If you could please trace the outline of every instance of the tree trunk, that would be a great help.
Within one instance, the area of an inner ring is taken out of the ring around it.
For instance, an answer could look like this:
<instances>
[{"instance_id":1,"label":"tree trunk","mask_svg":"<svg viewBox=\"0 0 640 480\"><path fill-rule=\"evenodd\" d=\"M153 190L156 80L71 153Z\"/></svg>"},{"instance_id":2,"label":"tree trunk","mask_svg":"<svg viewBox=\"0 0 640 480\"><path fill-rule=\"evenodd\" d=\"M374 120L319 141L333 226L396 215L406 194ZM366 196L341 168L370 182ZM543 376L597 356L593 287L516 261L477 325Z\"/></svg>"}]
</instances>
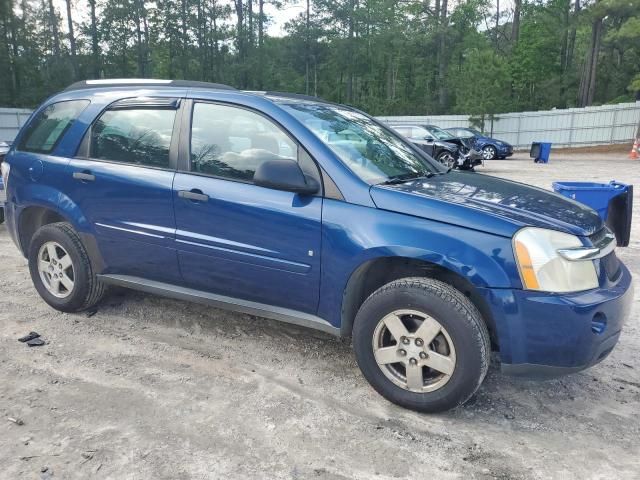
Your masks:
<instances>
[{"instance_id":1,"label":"tree trunk","mask_svg":"<svg viewBox=\"0 0 640 480\"><path fill-rule=\"evenodd\" d=\"M562 32L560 56L560 73L561 77L560 94L560 108L566 108L567 104L566 92L568 80L567 61L567 57L569 34L569 18L571 6L570 0L563 0L564 2L562 16Z\"/></svg>"},{"instance_id":2,"label":"tree trunk","mask_svg":"<svg viewBox=\"0 0 640 480\"><path fill-rule=\"evenodd\" d=\"M355 12L355 0L349 0L348 34L347 61L347 76L346 99L347 103L353 103L353 92L354 74L353 70L354 52L354 44L355 22L354 16Z\"/></svg>"},{"instance_id":3,"label":"tree trunk","mask_svg":"<svg viewBox=\"0 0 640 480\"><path fill-rule=\"evenodd\" d=\"M71 0L66 0L66 5L68 26L70 47L72 69L73 71L73 80L75 81L79 78L79 74L77 58L76 39L74 33L71 4Z\"/></svg>"},{"instance_id":4,"label":"tree trunk","mask_svg":"<svg viewBox=\"0 0 640 480\"><path fill-rule=\"evenodd\" d=\"M181 62L182 78L186 79L188 74L187 69L188 61L189 57L188 48L187 23L187 11L186 0L181 0L181 32L182 36L181 40L182 48Z\"/></svg>"},{"instance_id":5,"label":"tree trunk","mask_svg":"<svg viewBox=\"0 0 640 480\"><path fill-rule=\"evenodd\" d=\"M264 58L265 52L263 51L264 41L264 0L259 0L258 5L259 5L258 22L258 63L259 61L258 70L259 68L257 83L257 87L260 91L263 87L264 63ZM307 9L309 8L308 5L309 0L307 0Z\"/></svg>"},{"instance_id":6,"label":"tree trunk","mask_svg":"<svg viewBox=\"0 0 640 480\"><path fill-rule=\"evenodd\" d=\"M512 31L511 38L513 45L517 45L519 38L520 23L521 9L522 0L514 0L514 16L512 26Z\"/></svg>"},{"instance_id":7,"label":"tree trunk","mask_svg":"<svg viewBox=\"0 0 640 480\"><path fill-rule=\"evenodd\" d=\"M99 49L97 28L96 7L96 0L88 0L90 7L90 18L91 24L90 29L91 39L92 61L93 78L100 78L100 58Z\"/></svg>"},{"instance_id":8,"label":"tree trunk","mask_svg":"<svg viewBox=\"0 0 640 480\"><path fill-rule=\"evenodd\" d=\"M306 0L306 21L305 44L305 93L309 96L310 90L310 0Z\"/></svg>"},{"instance_id":9,"label":"tree trunk","mask_svg":"<svg viewBox=\"0 0 640 480\"><path fill-rule=\"evenodd\" d=\"M239 81L240 83L240 88L247 88L247 75L245 62L246 58L246 42L244 24L244 9L243 0L234 0L237 20L236 24L237 34L237 42L238 56L240 71Z\"/></svg>"},{"instance_id":10,"label":"tree trunk","mask_svg":"<svg viewBox=\"0 0 640 480\"><path fill-rule=\"evenodd\" d=\"M141 4L143 0L136 0L135 3L135 12L134 10L136 29L137 53L137 73L140 78L145 78L145 65L143 48L142 33L142 28L141 24L142 20L141 15Z\"/></svg>"},{"instance_id":11,"label":"tree trunk","mask_svg":"<svg viewBox=\"0 0 640 480\"><path fill-rule=\"evenodd\" d=\"M567 55L567 59L566 63L567 69L571 69L573 63L574 51L576 36L576 26L581 8L580 0L575 0L574 13L568 38Z\"/></svg>"},{"instance_id":12,"label":"tree trunk","mask_svg":"<svg viewBox=\"0 0 640 480\"><path fill-rule=\"evenodd\" d=\"M53 38L53 52L55 57L60 58L60 47L59 36L58 23L56 14L53 3L53 0L48 0L49 16L49 21Z\"/></svg>"},{"instance_id":13,"label":"tree trunk","mask_svg":"<svg viewBox=\"0 0 640 480\"><path fill-rule=\"evenodd\" d=\"M595 92L597 65L598 58L601 40L602 26L602 18L596 18L592 24L592 29L590 47L586 57L580 88L579 95L578 106L582 107L589 106L593 103Z\"/></svg>"},{"instance_id":14,"label":"tree trunk","mask_svg":"<svg viewBox=\"0 0 640 480\"><path fill-rule=\"evenodd\" d=\"M447 67L446 48L446 32L448 21L447 12L448 4L448 0L442 0L441 7L441 18L439 32L438 66L438 103L440 112L444 112L446 110L448 101L448 94L446 82L446 71Z\"/></svg>"}]
</instances>

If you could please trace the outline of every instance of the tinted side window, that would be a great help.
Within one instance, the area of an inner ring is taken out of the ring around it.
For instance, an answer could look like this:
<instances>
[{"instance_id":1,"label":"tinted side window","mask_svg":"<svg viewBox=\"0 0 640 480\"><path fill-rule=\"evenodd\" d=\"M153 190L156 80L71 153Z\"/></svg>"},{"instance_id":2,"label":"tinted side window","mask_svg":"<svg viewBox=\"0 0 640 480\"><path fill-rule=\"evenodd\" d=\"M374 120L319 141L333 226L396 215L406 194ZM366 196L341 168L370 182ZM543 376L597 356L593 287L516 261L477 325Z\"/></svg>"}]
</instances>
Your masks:
<instances>
[{"instance_id":1,"label":"tinted side window","mask_svg":"<svg viewBox=\"0 0 640 480\"><path fill-rule=\"evenodd\" d=\"M147 108L107 110L93 125L91 135L90 158L148 166L165 168L169 168L169 152L176 113L175 109Z\"/></svg>"},{"instance_id":2,"label":"tinted side window","mask_svg":"<svg viewBox=\"0 0 640 480\"><path fill-rule=\"evenodd\" d=\"M29 124L23 137L18 147L19 150L41 153L48 153L52 152L58 142L80 114L90 103L88 100L76 100L55 103L48 106L38 113Z\"/></svg>"},{"instance_id":3,"label":"tinted side window","mask_svg":"<svg viewBox=\"0 0 640 480\"><path fill-rule=\"evenodd\" d=\"M261 162L273 159L297 159L297 145L275 124L261 115L242 108L214 104L196 103L193 110L191 140L191 170L197 172L243 181L252 181L256 168Z\"/></svg>"}]
</instances>

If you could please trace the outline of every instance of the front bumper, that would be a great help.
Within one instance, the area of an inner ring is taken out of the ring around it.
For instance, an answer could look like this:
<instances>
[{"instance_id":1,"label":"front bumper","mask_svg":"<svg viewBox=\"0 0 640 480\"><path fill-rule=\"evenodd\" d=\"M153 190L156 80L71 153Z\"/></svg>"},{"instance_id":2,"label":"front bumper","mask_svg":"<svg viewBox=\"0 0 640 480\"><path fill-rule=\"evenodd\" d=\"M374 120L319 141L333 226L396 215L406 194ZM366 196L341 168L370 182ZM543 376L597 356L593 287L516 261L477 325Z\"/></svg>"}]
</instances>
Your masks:
<instances>
[{"instance_id":1,"label":"front bumper","mask_svg":"<svg viewBox=\"0 0 640 480\"><path fill-rule=\"evenodd\" d=\"M613 349L619 338L623 324L629 314L633 298L633 288L631 275L626 267L621 264L619 277L607 287L571 294L558 294L512 289L495 289L485 288L480 290L490 308L496 332L503 372L507 374L530 377L552 377L589 368L604 359Z\"/></svg>"},{"instance_id":2,"label":"front bumper","mask_svg":"<svg viewBox=\"0 0 640 480\"><path fill-rule=\"evenodd\" d=\"M497 147L497 156L502 157L509 157L513 155L513 147L510 145L505 145Z\"/></svg>"}]
</instances>

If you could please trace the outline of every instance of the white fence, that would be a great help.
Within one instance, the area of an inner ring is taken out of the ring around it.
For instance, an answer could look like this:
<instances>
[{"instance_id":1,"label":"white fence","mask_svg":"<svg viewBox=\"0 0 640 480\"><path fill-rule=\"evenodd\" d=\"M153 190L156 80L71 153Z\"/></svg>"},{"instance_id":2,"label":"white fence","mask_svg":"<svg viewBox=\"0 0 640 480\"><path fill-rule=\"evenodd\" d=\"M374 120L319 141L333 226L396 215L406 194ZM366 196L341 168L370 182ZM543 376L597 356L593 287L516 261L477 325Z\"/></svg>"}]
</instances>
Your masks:
<instances>
[{"instance_id":1,"label":"white fence","mask_svg":"<svg viewBox=\"0 0 640 480\"><path fill-rule=\"evenodd\" d=\"M7 140L13 140L21 127L26 121L31 113L31 110L26 109L22 109L0 108L0 141Z\"/></svg>"},{"instance_id":2,"label":"white fence","mask_svg":"<svg viewBox=\"0 0 640 480\"><path fill-rule=\"evenodd\" d=\"M498 115L493 124L493 136L510 143L517 148L528 148L533 141L550 141L557 147L569 147L631 142L635 136L640 117L640 102L592 107L532 112L509 113ZM378 117L381 121L400 124L434 124L443 128L471 126L467 115L446 115L444 116L414 116ZM16 109L0 108L0 140L12 140L31 113L28 109ZM485 134L491 134L491 126L489 120L485 124Z\"/></svg>"},{"instance_id":3,"label":"white fence","mask_svg":"<svg viewBox=\"0 0 640 480\"><path fill-rule=\"evenodd\" d=\"M517 148L528 148L533 141L551 142L557 147L570 147L620 143L629 143L634 139L640 119L640 102L559 110L499 114L493 123L493 134L489 120L485 122L485 133L514 145ZM442 128L471 126L467 115L446 115L444 116L415 116L377 117L383 122L400 124L432 124Z\"/></svg>"}]
</instances>

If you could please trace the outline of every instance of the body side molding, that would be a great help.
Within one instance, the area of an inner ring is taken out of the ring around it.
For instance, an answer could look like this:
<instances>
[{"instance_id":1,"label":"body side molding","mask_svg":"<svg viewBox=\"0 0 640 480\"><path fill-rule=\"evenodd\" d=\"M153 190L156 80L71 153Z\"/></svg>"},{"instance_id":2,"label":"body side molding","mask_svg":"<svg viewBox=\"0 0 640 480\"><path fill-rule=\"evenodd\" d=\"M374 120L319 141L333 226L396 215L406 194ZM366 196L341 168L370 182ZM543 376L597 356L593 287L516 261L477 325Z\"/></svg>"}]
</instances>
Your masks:
<instances>
[{"instance_id":1,"label":"body side molding","mask_svg":"<svg viewBox=\"0 0 640 480\"><path fill-rule=\"evenodd\" d=\"M239 299L198 290L128 275L108 274L102 274L97 277L106 284L119 286L154 294L211 305L223 309L254 315L318 330L340 337L340 329L333 326L327 321L317 316L295 310Z\"/></svg>"}]
</instances>

